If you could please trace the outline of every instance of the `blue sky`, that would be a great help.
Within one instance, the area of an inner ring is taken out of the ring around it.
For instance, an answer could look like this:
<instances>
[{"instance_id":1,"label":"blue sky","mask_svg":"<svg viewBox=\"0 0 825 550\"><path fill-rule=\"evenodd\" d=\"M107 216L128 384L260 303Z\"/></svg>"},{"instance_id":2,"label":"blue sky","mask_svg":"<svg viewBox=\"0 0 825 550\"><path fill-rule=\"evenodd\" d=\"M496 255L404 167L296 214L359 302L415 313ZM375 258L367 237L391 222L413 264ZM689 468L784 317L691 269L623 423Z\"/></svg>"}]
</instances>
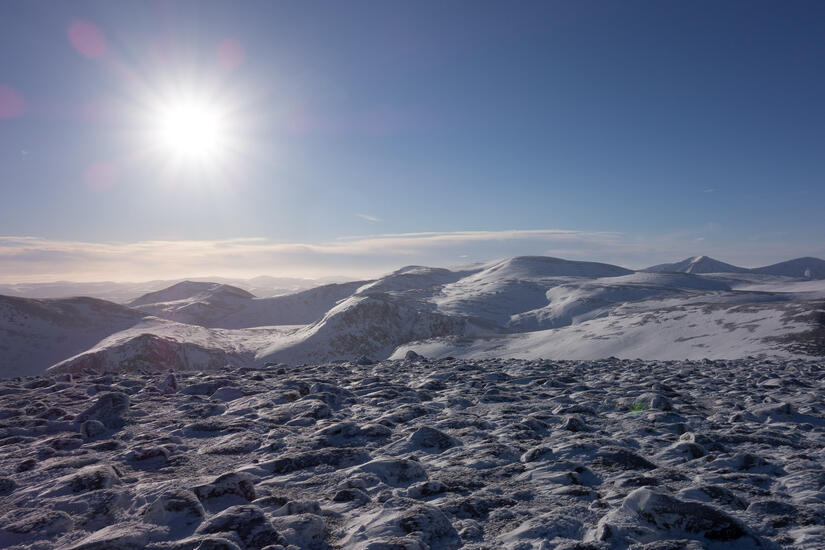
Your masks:
<instances>
[{"instance_id":1,"label":"blue sky","mask_svg":"<svg viewBox=\"0 0 825 550\"><path fill-rule=\"evenodd\" d=\"M411 263L448 265L518 254L551 254L639 267L701 253L750 267L804 255L825 256L825 4L818 2L398 2L51 2L7 0L0 9L0 280L132 279L195 275L366 275ZM153 138L159 110L180 94L205 98L223 117L224 146L208 158L183 161Z\"/></svg>"}]
</instances>

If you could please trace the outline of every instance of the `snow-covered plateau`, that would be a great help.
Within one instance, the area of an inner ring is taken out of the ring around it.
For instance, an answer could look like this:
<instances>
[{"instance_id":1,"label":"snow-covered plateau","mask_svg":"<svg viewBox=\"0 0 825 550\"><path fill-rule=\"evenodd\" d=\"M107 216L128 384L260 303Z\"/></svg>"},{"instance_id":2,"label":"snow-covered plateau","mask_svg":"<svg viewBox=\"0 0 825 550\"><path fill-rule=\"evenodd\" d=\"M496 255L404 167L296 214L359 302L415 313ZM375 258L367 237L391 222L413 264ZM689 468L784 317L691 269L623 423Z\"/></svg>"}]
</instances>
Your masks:
<instances>
[{"instance_id":1,"label":"snow-covered plateau","mask_svg":"<svg viewBox=\"0 0 825 550\"><path fill-rule=\"evenodd\" d=\"M139 370L114 374L69 373L0 380L0 547L11 549L121 550L432 549L726 549L825 548L825 371L822 361L756 359L685 361L594 360L574 361L426 359L411 352L398 361L348 361L298 366L223 367L211 372L151 373Z\"/></svg>"}]
</instances>

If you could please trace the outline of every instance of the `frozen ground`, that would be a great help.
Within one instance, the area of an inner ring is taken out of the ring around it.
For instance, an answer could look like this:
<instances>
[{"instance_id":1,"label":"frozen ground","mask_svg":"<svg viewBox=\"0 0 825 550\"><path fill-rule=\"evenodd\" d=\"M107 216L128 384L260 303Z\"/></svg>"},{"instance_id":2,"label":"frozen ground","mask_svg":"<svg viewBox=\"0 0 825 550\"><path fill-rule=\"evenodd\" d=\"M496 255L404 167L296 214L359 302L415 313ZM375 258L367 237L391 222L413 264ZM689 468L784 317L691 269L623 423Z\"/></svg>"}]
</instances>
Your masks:
<instances>
[{"instance_id":1,"label":"frozen ground","mask_svg":"<svg viewBox=\"0 0 825 550\"><path fill-rule=\"evenodd\" d=\"M403 360L371 363L367 360L290 367L285 365L168 374L82 374L0 380L0 548L92 550L317 548L392 549L578 549L825 548L825 368L821 361L743 359L727 361L626 361L426 360L411 353Z\"/></svg>"}]
</instances>

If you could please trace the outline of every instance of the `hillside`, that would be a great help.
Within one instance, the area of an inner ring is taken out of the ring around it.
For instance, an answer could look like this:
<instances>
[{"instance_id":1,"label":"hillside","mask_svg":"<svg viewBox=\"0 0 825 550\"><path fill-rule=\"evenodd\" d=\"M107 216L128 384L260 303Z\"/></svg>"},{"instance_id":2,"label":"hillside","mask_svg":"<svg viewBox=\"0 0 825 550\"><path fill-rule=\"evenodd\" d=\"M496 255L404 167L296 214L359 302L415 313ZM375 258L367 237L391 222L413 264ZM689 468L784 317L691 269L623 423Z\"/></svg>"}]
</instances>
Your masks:
<instances>
[{"instance_id":1,"label":"hillside","mask_svg":"<svg viewBox=\"0 0 825 550\"><path fill-rule=\"evenodd\" d=\"M641 271L654 272L679 272L695 274L718 273L746 273L750 271L746 268L739 267L704 256L694 256L675 263L663 264L649 267Z\"/></svg>"},{"instance_id":2,"label":"hillside","mask_svg":"<svg viewBox=\"0 0 825 550\"><path fill-rule=\"evenodd\" d=\"M781 262L767 266L752 268L744 268L725 263L705 256L696 256L674 263L656 265L643 269L644 272L678 272L696 274L751 274L777 276L808 280L817 279L825 279L825 260L811 257L804 257Z\"/></svg>"},{"instance_id":3,"label":"hillside","mask_svg":"<svg viewBox=\"0 0 825 550\"><path fill-rule=\"evenodd\" d=\"M258 299L243 289L220 283L186 281L133 300L131 308L91 299L55 300L6 299L3 376L41 372L54 365L53 372L128 370L213 370L227 364L249 366L270 362L295 364L367 357L377 360L401 356L410 349L434 356L537 358L541 357L596 358L609 356L658 359L732 358L750 355L777 357L814 356L825 354L819 322L825 290L817 281L784 275L803 266L816 267L816 263L789 261L772 273L715 273L721 263L701 256L682 269L713 270L711 274L673 271L632 271L615 265L540 257L517 257L460 269L407 266L372 281L331 284L284 296Z\"/></svg>"},{"instance_id":4,"label":"hillside","mask_svg":"<svg viewBox=\"0 0 825 550\"><path fill-rule=\"evenodd\" d=\"M758 268L751 270L756 273L807 279L825 279L825 261L817 258L809 257L803 257Z\"/></svg>"},{"instance_id":5,"label":"hillside","mask_svg":"<svg viewBox=\"0 0 825 550\"><path fill-rule=\"evenodd\" d=\"M150 302L157 296L140 297L140 303L133 302L133 306L148 314L178 322L214 328L238 329L262 326L308 324L321 318L341 300L350 296L367 281L329 284L293 294L267 298L256 298L245 291L224 285L201 286L197 293L190 286L189 296L171 301ZM173 291L167 296L176 296Z\"/></svg>"},{"instance_id":6,"label":"hillside","mask_svg":"<svg viewBox=\"0 0 825 550\"><path fill-rule=\"evenodd\" d=\"M92 298L34 299L0 296L0 376L6 377L39 374L53 364L90 348L106 337L136 325L145 317L143 313L117 304Z\"/></svg>"}]
</instances>

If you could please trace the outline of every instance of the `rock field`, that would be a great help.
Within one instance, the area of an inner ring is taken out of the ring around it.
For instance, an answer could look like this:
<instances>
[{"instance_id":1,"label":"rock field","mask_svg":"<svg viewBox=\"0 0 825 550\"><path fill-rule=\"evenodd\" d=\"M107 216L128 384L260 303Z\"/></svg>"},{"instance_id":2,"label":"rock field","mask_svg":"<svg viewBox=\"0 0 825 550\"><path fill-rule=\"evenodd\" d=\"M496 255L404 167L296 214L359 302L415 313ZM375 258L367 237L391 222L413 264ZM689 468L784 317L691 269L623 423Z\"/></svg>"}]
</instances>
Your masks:
<instances>
[{"instance_id":1,"label":"rock field","mask_svg":"<svg viewBox=\"0 0 825 550\"><path fill-rule=\"evenodd\" d=\"M427 360L410 351L404 360L373 363L369 360L291 367L229 368L213 373L61 375L0 380L0 548L91 550L251 550L348 548L376 550L451 549L578 549L825 548L825 362L747 359L727 361L658 362L609 359L597 361Z\"/></svg>"}]
</instances>

